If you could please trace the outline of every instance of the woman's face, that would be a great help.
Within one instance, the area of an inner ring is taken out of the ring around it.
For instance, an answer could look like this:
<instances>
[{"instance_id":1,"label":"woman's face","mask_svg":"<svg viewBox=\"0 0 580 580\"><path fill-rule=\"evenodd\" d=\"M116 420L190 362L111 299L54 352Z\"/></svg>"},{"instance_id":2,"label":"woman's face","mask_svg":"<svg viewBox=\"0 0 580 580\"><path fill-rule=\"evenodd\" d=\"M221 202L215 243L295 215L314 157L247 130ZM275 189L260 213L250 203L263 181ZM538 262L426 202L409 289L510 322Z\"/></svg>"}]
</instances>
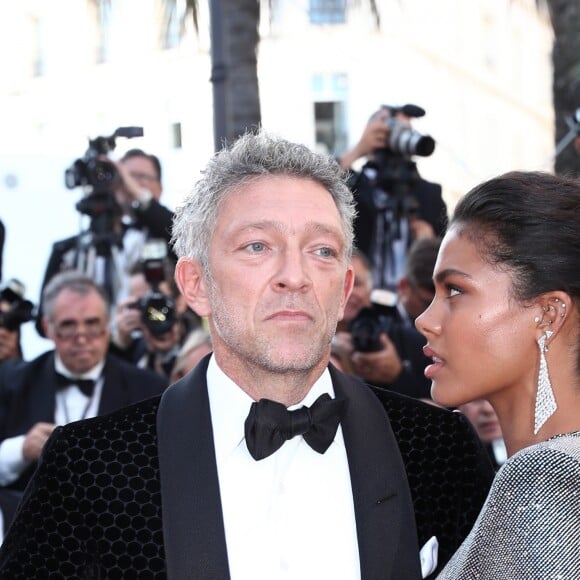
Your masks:
<instances>
[{"instance_id":1,"label":"woman's face","mask_svg":"<svg viewBox=\"0 0 580 580\"><path fill-rule=\"evenodd\" d=\"M431 394L434 400L443 406L455 406L480 398L494 399L501 393L509 397L521 385L534 385L537 356L535 310L515 301L511 294L512 276L508 271L499 269L483 259L477 248L462 231L459 224L449 230L442 243L434 271L436 294L430 306L416 321L416 327L427 339L425 354L434 360L426 369L424 374L432 380Z\"/></svg>"}]
</instances>

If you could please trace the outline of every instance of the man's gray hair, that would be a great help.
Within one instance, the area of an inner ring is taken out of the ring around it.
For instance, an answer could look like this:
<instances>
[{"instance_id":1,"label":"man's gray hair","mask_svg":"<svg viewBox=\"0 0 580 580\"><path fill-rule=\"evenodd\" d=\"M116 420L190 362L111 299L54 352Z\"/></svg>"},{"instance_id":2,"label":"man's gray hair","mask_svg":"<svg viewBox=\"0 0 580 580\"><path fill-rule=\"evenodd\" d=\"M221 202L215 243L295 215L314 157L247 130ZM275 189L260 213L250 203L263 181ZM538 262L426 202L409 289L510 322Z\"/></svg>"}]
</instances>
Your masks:
<instances>
[{"instance_id":1,"label":"man's gray hair","mask_svg":"<svg viewBox=\"0 0 580 580\"><path fill-rule=\"evenodd\" d=\"M57 298L63 290L67 289L80 295L85 296L92 291L96 291L102 298L104 303L107 314L110 306L108 298L103 288L92 279L81 272L74 270L67 270L54 275L46 285L42 293L42 309L43 317L52 323L54 314L54 305Z\"/></svg>"},{"instance_id":2,"label":"man's gray hair","mask_svg":"<svg viewBox=\"0 0 580 580\"><path fill-rule=\"evenodd\" d=\"M291 142L260 131L255 133L247 133L212 157L192 190L175 212L172 235L172 243L177 256L197 259L207 271L208 264L208 251L222 201L230 192L259 178L270 176L286 176L313 180L323 186L332 196L340 215L345 241L345 259L350 259L353 242L353 221L356 213L352 194L346 183L347 175L332 157L316 153L304 145Z\"/></svg>"}]
</instances>

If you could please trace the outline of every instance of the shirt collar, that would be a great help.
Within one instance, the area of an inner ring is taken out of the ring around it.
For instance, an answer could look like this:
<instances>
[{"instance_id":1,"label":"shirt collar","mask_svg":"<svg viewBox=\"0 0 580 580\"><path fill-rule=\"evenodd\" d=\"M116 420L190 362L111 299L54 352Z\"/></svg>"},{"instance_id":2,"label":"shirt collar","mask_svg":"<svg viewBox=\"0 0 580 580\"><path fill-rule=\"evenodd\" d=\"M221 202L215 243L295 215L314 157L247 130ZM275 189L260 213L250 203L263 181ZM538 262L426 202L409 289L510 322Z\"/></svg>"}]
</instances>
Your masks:
<instances>
[{"instance_id":1,"label":"shirt collar","mask_svg":"<svg viewBox=\"0 0 580 580\"><path fill-rule=\"evenodd\" d=\"M223 372L212 354L207 371L207 383L213 429L214 442L217 460L225 459L235 450L244 439L244 426L250 407L254 400ZM334 391L329 371L326 368L301 402L289 407L290 411L306 405L310 406L320 395L327 393L334 398Z\"/></svg>"}]
</instances>

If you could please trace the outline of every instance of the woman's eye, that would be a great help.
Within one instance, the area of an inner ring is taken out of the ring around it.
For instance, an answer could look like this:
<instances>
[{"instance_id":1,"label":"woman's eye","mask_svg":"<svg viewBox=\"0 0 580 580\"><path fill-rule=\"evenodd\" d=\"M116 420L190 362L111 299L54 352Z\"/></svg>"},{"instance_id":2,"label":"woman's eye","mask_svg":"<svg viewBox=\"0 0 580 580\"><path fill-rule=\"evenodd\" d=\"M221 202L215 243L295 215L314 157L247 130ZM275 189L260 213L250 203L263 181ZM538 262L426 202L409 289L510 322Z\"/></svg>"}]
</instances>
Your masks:
<instances>
[{"instance_id":1,"label":"woman's eye","mask_svg":"<svg viewBox=\"0 0 580 580\"><path fill-rule=\"evenodd\" d=\"M448 285L447 287L448 297L451 298L458 295L462 294L461 290L458 288L454 286Z\"/></svg>"}]
</instances>

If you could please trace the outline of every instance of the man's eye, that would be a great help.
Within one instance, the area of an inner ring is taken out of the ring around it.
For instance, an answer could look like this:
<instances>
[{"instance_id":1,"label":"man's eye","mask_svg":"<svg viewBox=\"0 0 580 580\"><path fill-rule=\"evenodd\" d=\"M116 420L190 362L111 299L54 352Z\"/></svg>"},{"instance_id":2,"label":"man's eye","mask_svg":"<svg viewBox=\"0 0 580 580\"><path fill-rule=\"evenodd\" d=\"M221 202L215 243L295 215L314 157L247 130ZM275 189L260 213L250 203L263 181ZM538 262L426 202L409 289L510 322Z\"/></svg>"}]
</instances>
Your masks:
<instances>
[{"instance_id":1,"label":"man's eye","mask_svg":"<svg viewBox=\"0 0 580 580\"><path fill-rule=\"evenodd\" d=\"M315 251L322 257L333 257L337 255L335 251L331 248L327 247L322 247Z\"/></svg>"},{"instance_id":2,"label":"man's eye","mask_svg":"<svg viewBox=\"0 0 580 580\"><path fill-rule=\"evenodd\" d=\"M264 243L258 242L254 242L250 244L247 247L248 250L254 253L259 253L264 251L265 247Z\"/></svg>"}]
</instances>

